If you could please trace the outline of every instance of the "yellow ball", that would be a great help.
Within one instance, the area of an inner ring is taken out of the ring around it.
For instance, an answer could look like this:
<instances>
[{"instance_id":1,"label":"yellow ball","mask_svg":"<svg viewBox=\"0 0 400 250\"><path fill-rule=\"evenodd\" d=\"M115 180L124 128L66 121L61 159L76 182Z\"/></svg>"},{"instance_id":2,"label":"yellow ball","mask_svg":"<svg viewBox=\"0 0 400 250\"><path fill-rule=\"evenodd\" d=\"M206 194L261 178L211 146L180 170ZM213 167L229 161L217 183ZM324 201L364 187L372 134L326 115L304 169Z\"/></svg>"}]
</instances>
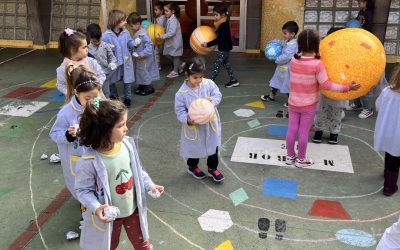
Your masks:
<instances>
[{"instance_id":1,"label":"yellow ball","mask_svg":"<svg viewBox=\"0 0 400 250\"><path fill-rule=\"evenodd\" d=\"M156 38L164 34L165 34L165 30L163 26L158 24L152 24L147 27L147 31L153 43L153 44L157 45L161 45L164 41L162 40L156 41Z\"/></svg>"},{"instance_id":2,"label":"yellow ball","mask_svg":"<svg viewBox=\"0 0 400 250\"><path fill-rule=\"evenodd\" d=\"M213 51L214 51L214 45L213 47L205 48L200 45L203 43L207 43L215 39L216 39L217 35L216 34L212 28L208 26L198 26L192 33L190 37L190 45L194 52L201 55L206 55Z\"/></svg>"},{"instance_id":3,"label":"yellow ball","mask_svg":"<svg viewBox=\"0 0 400 250\"><path fill-rule=\"evenodd\" d=\"M362 86L356 91L351 91L346 93L342 93L320 90L324 95L332 99L339 100L352 100L364 95L370 91L379 81L383 74L385 68L386 60L385 50L382 44L378 38L369 32L359 28L346 28L332 33L321 41L320 48L321 58L326 68L329 79L335 83L348 84L354 81Z\"/></svg>"},{"instance_id":4,"label":"yellow ball","mask_svg":"<svg viewBox=\"0 0 400 250\"><path fill-rule=\"evenodd\" d=\"M188 114L190 118L198 124L206 124L214 118L215 114L215 108L213 104L208 100L206 99L201 98L194 100L190 105L188 110Z\"/></svg>"}]
</instances>

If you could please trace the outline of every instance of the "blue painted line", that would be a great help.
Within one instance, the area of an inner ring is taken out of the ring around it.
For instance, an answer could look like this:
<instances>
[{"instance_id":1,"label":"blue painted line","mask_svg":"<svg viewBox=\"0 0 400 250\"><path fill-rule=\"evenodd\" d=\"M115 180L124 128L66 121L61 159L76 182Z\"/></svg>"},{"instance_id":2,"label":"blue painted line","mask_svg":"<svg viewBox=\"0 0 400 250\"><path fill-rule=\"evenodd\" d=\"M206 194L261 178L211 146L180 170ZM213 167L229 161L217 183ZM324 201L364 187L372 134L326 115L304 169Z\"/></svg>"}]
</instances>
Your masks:
<instances>
[{"instance_id":1,"label":"blue painted line","mask_svg":"<svg viewBox=\"0 0 400 250\"><path fill-rule=\"evenodd\" d=\"M354 229L342 229L338 231L337 231L335 235L338 240L344 243L352 246L363 247L369 247L373 246L377 243L376 240L373 235L363 231Z\"/></svg>"},{"instance_id":2,"label":"blue painted line","mask_svg":"<svg viewBox=\"0 0 400 250\"><path fill-rule=\"evenodd\" d=\"M270 125L272 126L268 126L268 135L273 136L279 136L286 137L287 132L288 128L286 125Z\"/></svg>"},{"instance_id":3,"label":"blue painted line","mask_svg":"<svg viewBox=\"0 0 400 250\"><path fill-rule=\"evenodd\" d=\"M280 197L285 198L293 199L293 200L297 198L297 194L298 182L295 180L268 178L268 177L264 179L263 194L263 195L268 196Z\"/></svg>"}]
</instances>

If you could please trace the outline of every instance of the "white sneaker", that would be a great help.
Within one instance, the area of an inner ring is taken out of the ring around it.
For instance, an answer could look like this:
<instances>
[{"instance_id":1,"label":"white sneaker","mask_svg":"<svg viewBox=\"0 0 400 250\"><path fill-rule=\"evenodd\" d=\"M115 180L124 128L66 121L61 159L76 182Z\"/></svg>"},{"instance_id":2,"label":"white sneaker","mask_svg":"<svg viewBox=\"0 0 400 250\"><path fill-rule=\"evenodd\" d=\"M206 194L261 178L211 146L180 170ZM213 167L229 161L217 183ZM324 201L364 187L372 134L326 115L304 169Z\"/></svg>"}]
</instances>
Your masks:
<instances>
[{"instance_id":1,"label":"white sneaker","mask_svg":"<svg viewBox=\"0 0 400 250\"><path fill-rule=\"evenodd\" d=\"M362 119L365 119L373 115L373 111L372 110L364 109L363 109L359 115L358 117Z\"/></svg>"},{"instance_id":2,"label":"white sneaker","mask_svg":"<svg viewBox=\"0 0 400 250\"><path fill-rule=\"evenodd\" d=\"M175 78L179 76L179 74L177 72L173 71L172 71L165 77L170 78Z\"/></svg>"},{"instance_id":3,"label":"white sneaker","mask_svg":"<svg viewBox=\"0 0 400 250\"><path fill-rule=\"evenodd\" d=\"M346 111L342 110L341 115L341 120L343 120L344 119L346 115L345 116L345 112Z\"/></svg>"},{"instance_id":4,"label":"white sneaker","mask_svg":"<svg viewBox=\"0 0 400 250\"><path fill-rule=\"evenodd\" d=\"M290 157L292 156L286 156L285 164L288 165L293 165L295 163L296 157L297 156Z\"/></svg>"},{"instance_id":5,"label":"white sneaker","mask_svg":"<svg viewBox=\"0 0 400 250\"><path fill-rule=\"evenodd\" d=\"M294 165L299 168L309 167L310 166L314 164L313 160L310 158L305 158L301 160L297 158L295 161Z\"/></svg>"},{"instance_id":6,"label":"white sneaker","mask_svg":"<svg viewBox=\"0 0 400 250\"><path fill-rule=\"evenodd\" d=\"M288 108L288 102L286 102L282 105L286 108Z\"/></svg>"}]
</instances>

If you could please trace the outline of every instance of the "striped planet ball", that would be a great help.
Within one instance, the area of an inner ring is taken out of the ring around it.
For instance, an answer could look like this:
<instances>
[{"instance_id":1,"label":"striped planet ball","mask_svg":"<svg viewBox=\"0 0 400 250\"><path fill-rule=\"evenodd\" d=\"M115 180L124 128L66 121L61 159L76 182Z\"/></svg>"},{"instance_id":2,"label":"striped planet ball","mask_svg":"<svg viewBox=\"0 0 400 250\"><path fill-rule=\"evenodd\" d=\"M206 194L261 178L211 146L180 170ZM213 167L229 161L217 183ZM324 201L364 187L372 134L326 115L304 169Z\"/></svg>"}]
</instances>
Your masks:
<instances>
[{"instance_id":1,"label":"striped planet ball","mask_svg":"<svg viewBox=\"0 0 400 250\"><path fill-rule=\"evenodd\" d=\"M206 55L213 51L215 47L213 46L214 47L205 48L201 46L202 43L206 43L216 39L217 35L216 34L212 28L208 26L198 26L192 33L190 37L190 45L194 52L201 55Z\"/></svg>"},{"instance_id":2,"label":"striped planet ball","mask_svg":"<svg viewBox=\"0 0 400 250\"><path fill-rule=\"evenodd\" d=\"M214 118L215 114L215 108L213 104L209 101L206 99L200 98L195 100L190 104L188 112L189 117L196 123L199 124L206 124Z\"/></svg>"},{"instance_id":3,"label":"striped planet ball","mask_svg":"<svg viewBox=\"0 0 400 250\"><path fill-rule=\"evenodd\" d=\"M381 42L376 36L365 30L357 28L348 28L332 33L321 41L320 48L321 58L326 68L329 79L334 82L342 84L348 84L354 81L362 86L356 91L350 91L346 93L340 93L323 90L320 90L324 95L332 99L339 100L350 100L355 99L366 94L376 86L383 74L386 63L386 57L385 50Z\"/></svg>"}]
</instances>

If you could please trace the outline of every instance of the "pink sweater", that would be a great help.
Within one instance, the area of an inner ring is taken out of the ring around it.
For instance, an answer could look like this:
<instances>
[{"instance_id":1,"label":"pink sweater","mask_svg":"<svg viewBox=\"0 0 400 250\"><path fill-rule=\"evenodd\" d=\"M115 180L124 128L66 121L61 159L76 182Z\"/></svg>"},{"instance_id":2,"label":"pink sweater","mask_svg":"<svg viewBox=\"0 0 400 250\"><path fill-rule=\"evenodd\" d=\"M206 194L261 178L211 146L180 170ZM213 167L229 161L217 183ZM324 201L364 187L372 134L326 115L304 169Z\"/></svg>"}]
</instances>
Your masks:
<instances>
[{"instance_id":1,"label":"pink sweater","mask_svg":"<svg viewBox=\"0 0 400 250\"><path fill-rule=\"evenodd\" d=\"M303 58L297 59L293 58L290 64L290 85L289 106L301 108L306 108L314 106L318 103L319 86L323 89L338 92L348 92L351 87L347 84L344 85L335 83L330 81L327 75L325 67L322 61L314 58Z\"/></svg>"}]
</instances>

